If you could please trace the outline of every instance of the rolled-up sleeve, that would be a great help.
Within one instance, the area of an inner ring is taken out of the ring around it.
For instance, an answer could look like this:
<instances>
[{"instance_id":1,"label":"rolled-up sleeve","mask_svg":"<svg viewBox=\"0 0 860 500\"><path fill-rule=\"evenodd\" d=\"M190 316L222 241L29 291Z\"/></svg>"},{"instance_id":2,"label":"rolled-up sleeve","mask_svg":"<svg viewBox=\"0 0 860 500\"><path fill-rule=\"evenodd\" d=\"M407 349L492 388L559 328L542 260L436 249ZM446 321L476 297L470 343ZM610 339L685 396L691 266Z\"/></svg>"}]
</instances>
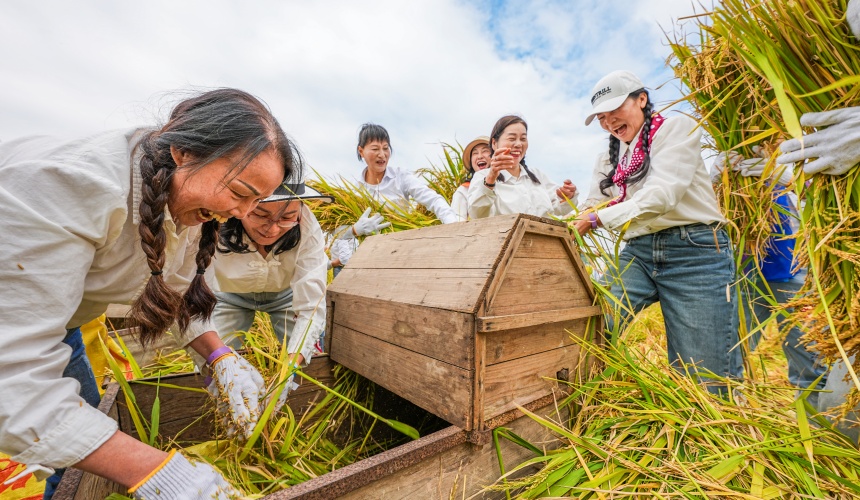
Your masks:
<instances>
[{"instance_id":1,"label":"rolled-up sleeve","mask_svg":"<svg viewBox=\"0 0 860 500\"><path fill-rule=\"evenodd\" d=\"M690 187L697 170L694 160L701 161L701 129L695 127L695 122L687 117L674 117L665 122L655 135L652 150L650 172L644 180L641 188L618 204L598 210L598 215L603 225L609 229L617 230L630 220L655 218L672 210L676 207Z\"/></svg>"},{"instance_id":2,"label":"rolled-up sleeve","mask_svg":"<svg viewBox=\"0 0 860 500\"><path fill-rule=\"evenodd\" d=\"M117 431L116 422L89 405L79 395L79 383L71 378L63 378L63 372L70 359L71 349L63 343L67 324L75 312L84 294L86 276L92 265L97 248L104 244L113 228L122 227L127 217L126 196L119 186L91 172L85 158L78 161L17 161L0 148L0 220L4 220L4 236L0 241L0 252L4 257L0 269L0 427L0 451L10 454L15 461L58 468L71 466L89 455Z\"/></svg>"},{"instance_id":3,"label":"rolled-up sleeve","mask_svg":"<svg viewBox=\"0 0 860 500\"><path fill-rule=\"evenodd\" d=\"M310 361L314 347L325 326L326 304L325 300L327 269L327 259L324 249L325 243L323 234L318 222L308 208L303 205L302 234L296 258L296 266L291 282L293 297L292 309L297 316L293 330L289 335L288 353L301 353L306 363Z\"/></svg>"}]
</instances>

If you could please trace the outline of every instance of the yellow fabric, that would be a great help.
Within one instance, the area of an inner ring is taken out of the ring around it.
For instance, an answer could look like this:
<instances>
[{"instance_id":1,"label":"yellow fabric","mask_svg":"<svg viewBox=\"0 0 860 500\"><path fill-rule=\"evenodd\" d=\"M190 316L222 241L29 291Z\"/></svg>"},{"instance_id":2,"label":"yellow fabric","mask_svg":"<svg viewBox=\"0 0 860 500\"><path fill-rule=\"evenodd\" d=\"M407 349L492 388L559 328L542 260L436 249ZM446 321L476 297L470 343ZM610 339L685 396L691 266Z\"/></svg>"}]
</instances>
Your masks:
<instances>
[{"instance_id":1,"label":"yellow fabric","mask_svg":"<svg viewBox=\"0 0 860 500\"><path fill-rule=\"evenodd\" d=\"M9 485L5 485L2 483L23 471L25 466L17 463L10 460L7 455L0 453L0 499L5 500L40 500L43 496L45 486L45 482L36 480L31 473Z\"/></svg>"},{"instance_id":2,"label":"yellow fabric","mask_svg":"<svg viewBox=\"0 0 860 500\"><path fill-rule=\"evenodd\" d=\"M102 340L108 348L110 354L122 368L127 378L131 378L131 370L129 362L119 345L109 336L105 322L107 317L103 315L98 318L82 326L81 330L84 346L95 376L97 385L101 395L104 391L102 385L104 376L111 373L110 366L101 345Z\"/></svg>"},{"instance_id":3,"label":"yellow fabric","mask_svg":"<svg viewBox=\"0 0 860 500\"><path fill-rule=\"evenodd\" d=\"M172 458L176 452L176 450L171 450L169 453L167 458L157 467L152 471L144 478L136 484L127 490L130 493L134 493L138 488L149 480L169 462Z\"/></svg>"}]
</instances>

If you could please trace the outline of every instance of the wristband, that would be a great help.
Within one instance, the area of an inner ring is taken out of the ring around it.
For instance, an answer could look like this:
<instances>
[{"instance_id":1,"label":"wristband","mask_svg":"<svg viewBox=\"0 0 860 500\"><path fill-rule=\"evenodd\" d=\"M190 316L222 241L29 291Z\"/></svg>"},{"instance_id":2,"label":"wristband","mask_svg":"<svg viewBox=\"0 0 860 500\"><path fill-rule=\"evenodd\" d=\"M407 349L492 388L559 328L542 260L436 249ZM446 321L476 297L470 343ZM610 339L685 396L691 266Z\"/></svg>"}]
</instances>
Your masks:
<instances>
[{"instance_id":1,"label":"wristband","mask_svg":"<svg viewBox=\"0 0 860 500\"><path fill-rule=\"evenodd\" d=\"M486 187L492 188L496 186L496 183L488 183L486 179L487 178L484 178L483 183Z\"/></svg>"},{"instance_id":2,"label":"wristband","mask_svg":"<svg viewBox=\"0 0 860 500\"><path fill-rule=\"evenodd\" d=\"M207 365L212 366L219 358L228 353L232 353L232 349L228 346L223 346L214 350L208 357L206 363Z\"/></svg>"},{"instance_id":3,"label":"wristband","mask_svg":"<svg viewBox=\"0 0 860 500\"><path fill-rule=\"evenodd\" d=\"M596 213L592 212L588 214L588 217L590 221L592 229L596 230L597 228L598 230L597 218Z\"/></svg>"}]
</instances>

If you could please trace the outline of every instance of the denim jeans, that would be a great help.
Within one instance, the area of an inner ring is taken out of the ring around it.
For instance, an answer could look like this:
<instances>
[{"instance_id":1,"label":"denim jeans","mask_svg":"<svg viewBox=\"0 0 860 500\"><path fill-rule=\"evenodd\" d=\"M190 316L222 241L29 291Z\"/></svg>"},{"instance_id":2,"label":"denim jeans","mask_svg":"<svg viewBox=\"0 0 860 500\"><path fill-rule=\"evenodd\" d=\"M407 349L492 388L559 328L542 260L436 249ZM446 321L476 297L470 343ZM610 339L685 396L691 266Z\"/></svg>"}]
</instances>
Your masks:
<instances>
[{"instance_id":1,"label":"denim jeans","mask_svg":"<svg viewBox=\"0 0 860 500\"><path fill-rule=\"evenodd\" d=\"M819 394L817 407L819 411L825 411L844 403L849 393L855 386L852 378L844 379L849 374L846 365L841 360L832 364L823 392ZM856 445L860 439L860 404L858 405L837 423L837 428L851 439ZM849 360L854 363L855 357Z\"/></svg>"},{"instance_id":2,"label":"denim jeans","mask_svg":"<svg viewBox=\"0 0 860 500\"><path fill-rule=\"evenodd\" d=\"M100 400L100 396L94 375L88 358L87 358L80 328L68 329L63 342L72 348L72 354L70 360L63 373L63 377L73 378L80 383L80 396L89 404L94 407L98 407ZM46 485L43 499L48 500L52 497L66 469L58 469L54 474L46 479Z\"/></svg>"},{"instance_id":3,"label":"denim jeans","mask_svg":"<svg viewBox=\"0 0 860 500\"><path fill-rule=\"evenodd\" d=\"M703 369L718 375L739 378L743 376L742 355L738 344L738 303L736 290L731 286L736 278L736 270L727 233L716 225L696 224L674 227L628 240L620 255L618 268L610 271L606 278L611 279L611 293L624 305L617 315L622 329L632 320L634 315L655 302L660 301L664 317L669 361L678 367L677 361L696 364L691 373ZM709 384L709 391L720 392L720 387Z\"/></svg>"},{"instance_id":4,"label":"denim jeans","mask_svg":"<svg viewBox=\"0 0 860 500\"><path fill-rule=\"evenodd\" d=\"M742 301L745 311L746 323L748 332L767 320L773 313L773 307L761 293L767 293L768 288L774 293L771 299L780 305L784 304L795 297L803 285L806 275L806 271L802 271L788 282L766 282L759 276L747 293L741 294L745 297ZM815 387L811 387L819 377L827 371L827 367L818 362L816 355L808 350L799 340L803 333L798 327L794 326L790 329L782 345L788 367L788 378L791 384L802 389L810 388L817 389L823 389L827 379L823 377ZM749 337L750 349L754 350L760 340L761 332L757 331ZM811 392L806 400L813 406L817 405L818 392ZM782 328L787 319L785 314L780 314L777 323L778 328ZM786 308L787 315L794 311L790 308ZM752 311L750 311L749 302L753 304Z\"/></svg>"},{"instance_id":5,"label":"denim jeans","mask_svg":"<svg viewBox=\"0 0 860 500\"><path fill-rule=\"evenodd\" d=\"M270 315L274 331L279 341L283 342L286 332L292 332L295 322L295 314L292 310L292 289L287 289L280 292L268 292L234 293L219 292L215 294L218 301L212 316L212 320L218 330L219 334L226 344L234 348L240 348L243 340L233 333L239 331L246 331L252 326L256 311L265 312Z\"/></svg>"}]
</instances>

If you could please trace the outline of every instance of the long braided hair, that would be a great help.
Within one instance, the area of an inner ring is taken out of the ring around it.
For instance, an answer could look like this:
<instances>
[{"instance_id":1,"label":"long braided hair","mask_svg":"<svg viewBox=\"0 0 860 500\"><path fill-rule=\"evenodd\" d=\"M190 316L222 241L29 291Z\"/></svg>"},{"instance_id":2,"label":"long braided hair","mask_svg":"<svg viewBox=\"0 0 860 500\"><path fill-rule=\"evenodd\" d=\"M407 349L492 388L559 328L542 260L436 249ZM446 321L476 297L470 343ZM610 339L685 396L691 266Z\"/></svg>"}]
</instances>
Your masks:
<instances>
[{"instance_id":1,"label":"long braided hair","mask_svg":"<svg viewBox=\"0 0 860 500\"><path fill-rule=\"evenodd\" d=\"M627 179L627 185L631 185L643 179L647 174L650 167L650 136L651 120L654 107L647 90L645 88L629 93L628 98L637 99L643 92L647 97L646 106L642 109L644 116L644 123L642 133L642 149L644 156L642 167L633 175ZM605 196L610 196L607 190L614 185L613 178L616 172L619 160L620 144L620 140L613 135L610 135L609 142L609 161L612 167L604 179L599 182L600 191ZM638 139L634 137L634 141Z\"/></svg>"},{"instance_id":2,"label":"long braided hair","mask_svg":"<svg viewBox=\"0 0 860 500\"><path fill-rule=\"evenodd\" d=\"M266 106L250 94L234 89L217 89L183 101L174 108L167 123L160 129L151 131L144 135L136 147L140 154L139 166L142 177L139 231L141 242L151 273L142 293L133 304L128 316L141 344L147 345L160 336L177 320L181 331L185 331L193 319L209 319L216 301L203 276L215 252L218 240L219 222L211 220L203 224L196 259L197 273L184 295L169 287L163 277L167 236L163 227L172 178L178 168L171 154L171 146L192 159L181 168L190 168L192 175L216 159L228 158L234 161L227 177L236 176L263 151L271 150L284 166L285 180L302 170L301 160L294 146Z\"/></svg>"},{"instance_id":3,"label":"long braided hair","mask_svg":"<svg viewBox=\"0 0 860 500\"><path fill-rule=\"evenodd\" d=\"M494 126L491 133L490 149L491 157L495 152L493 145L494 142L498 142L502 134L507 127L513 124L520 123L528 130L527 124L523 118L515 115L506 115L499 119ZM534 184L541 184L540 180L532 173L526 164L524 155L520 160L520 164ZM504 175L500 172L498 176L498 180L504 182Z\"/></svg>"}]
</instances>

